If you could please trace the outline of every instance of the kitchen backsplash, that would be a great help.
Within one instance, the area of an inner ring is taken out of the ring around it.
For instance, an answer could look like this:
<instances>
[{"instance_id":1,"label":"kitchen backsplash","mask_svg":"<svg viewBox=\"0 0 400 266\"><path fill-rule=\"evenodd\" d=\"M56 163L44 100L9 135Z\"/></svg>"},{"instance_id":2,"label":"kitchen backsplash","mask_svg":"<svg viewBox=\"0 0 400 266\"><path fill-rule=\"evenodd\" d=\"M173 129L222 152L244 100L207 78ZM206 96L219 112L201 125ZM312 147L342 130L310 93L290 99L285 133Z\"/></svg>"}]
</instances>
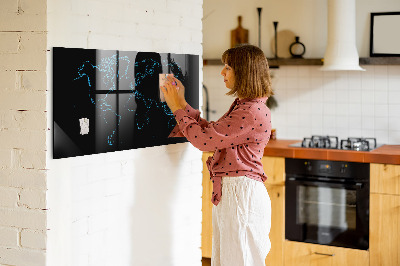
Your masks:
<instances>
[{"instance_id":1,"label":"kitchen backsplash","mask_svg":"<svg viewBox=\"0 0 400 266\"><path fill-rule=\"evenodd\" d=\"M284 139L299 139L313 135L335 135L340 138L355 137L376 137L379 144L400 144L400 66L376 65L364 65L365 71L341 71L325 72L319 70L320 66L282 66L278 69L270 69L273 77L273 87L278 105L276 109L272 110L272 127L277 129L277 138ZM203 82L208 89L210 97L209 109L216 112L210 114L209 120L215 121L225 113L234 99L223 94L227 92L220 72L223 66L204 66L203 70L204 76Z\"/></svg>"}]
</instances>

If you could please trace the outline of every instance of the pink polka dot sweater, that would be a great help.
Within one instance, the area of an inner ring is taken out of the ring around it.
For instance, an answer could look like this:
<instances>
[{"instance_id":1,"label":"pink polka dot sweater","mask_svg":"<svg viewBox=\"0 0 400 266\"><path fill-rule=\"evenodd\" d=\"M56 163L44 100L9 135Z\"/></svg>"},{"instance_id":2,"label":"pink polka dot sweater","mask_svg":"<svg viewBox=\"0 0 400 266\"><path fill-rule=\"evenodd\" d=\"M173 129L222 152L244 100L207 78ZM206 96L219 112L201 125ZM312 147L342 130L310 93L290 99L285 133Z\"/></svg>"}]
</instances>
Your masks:
<instances>
[{"instance_id":1,"label":"pink polka dot sweater","mask_svg":"<svg viewBox=\"0 0 400 266\"><path fill-rule=\"evenodd\" d=\"M191 144L202 151L214 151L214 155L207 160L207 165L213 184L213 193L211 201L214 205L218 205L222 197L221 181L224 176L245 176L263 182L267 179L261 161L264 150L270 138L271 122L270 111L266 105L267 96L263 98L249 99L242 99L236 98L228 111L216 122L210 122L200 117L200 111L192 108L189 104L184 109L178 109L173 113L179 124L172 131L169 137L186 137Z\"/></svg>"}]
</instances>

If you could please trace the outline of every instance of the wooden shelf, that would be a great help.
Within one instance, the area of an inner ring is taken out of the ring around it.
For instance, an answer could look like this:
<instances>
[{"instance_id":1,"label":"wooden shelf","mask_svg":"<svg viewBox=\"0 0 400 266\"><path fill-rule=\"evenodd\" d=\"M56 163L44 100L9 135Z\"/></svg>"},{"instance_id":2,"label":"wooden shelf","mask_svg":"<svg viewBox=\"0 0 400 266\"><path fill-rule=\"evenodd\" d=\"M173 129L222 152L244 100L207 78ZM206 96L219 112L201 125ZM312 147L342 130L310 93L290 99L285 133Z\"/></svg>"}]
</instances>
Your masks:
<instances>
[{"instance_id":1,"label":"wooden shelf","mask_svg":"<svg viewBox=\"0 0 400 266\"><path fill-rule=\"evenodd\" d=\"M307 65L323 65L323 58L279 58L277 59L273 58L269 58L268 60L270 68L275 68L280 66ZM400 65L400 57L368 57L359 59L360 65ZM208 66L215 65L222 65L221 59L203 59L203 66L210 65Z\"/></svg>"},{"instance_id":2,"label":"wooden shelf","mask_svg":"<svg viewBox=\"0 0 400 266\"><path fill-rule=\"evenodd\" d=\"M366 58L360 58L360 65L400 65L400 57L368 57Z\"/></svg>"},{"instance_id":3,"label":"wooden shelf","mask_svg":"<svg viewBox=\"0 0 400 266\"><path fill-rule=\"evenodd\" d=\"M278 67L282 65L322 65L322 59L320 58L279 58L277 59L273 58L269 58L268 61L270 67ZM222 63L220 59L204 59L203 61L203 65L222 65Z\"/></svg>"},{"instance_id":4,"label":"wooden shelf","mask_svg":"<svg viewBox=\"0 0 400 266\"><path fill-rule=\"evenodd\" d=\"M278 67L282 65L323 65L322 59L320 58L280 58L276 59L274 58L270 58L269 60L268 58L268 62L271 68L272 67Z\"/></svg>"}]
</instances>

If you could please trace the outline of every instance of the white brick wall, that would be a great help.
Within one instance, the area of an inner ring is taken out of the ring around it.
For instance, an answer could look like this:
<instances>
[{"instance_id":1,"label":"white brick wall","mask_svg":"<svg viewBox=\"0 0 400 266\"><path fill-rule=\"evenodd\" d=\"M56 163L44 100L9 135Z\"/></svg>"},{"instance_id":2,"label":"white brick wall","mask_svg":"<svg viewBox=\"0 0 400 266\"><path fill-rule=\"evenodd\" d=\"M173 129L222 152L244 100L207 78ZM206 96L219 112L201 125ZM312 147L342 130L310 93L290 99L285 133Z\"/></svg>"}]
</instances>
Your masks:
<instances>
[{"instance_id":1,"label":"white brick wall","mask_svg":"<svg viewBox=\"0 0 400 266\"><path fill-rule=\"evenodd\" d=\"M137 265L201 265L201 188L202 174L201 153L189 144L185 143L57 160L52 160L52 151L47 153L48 183L47 204L48 214L47 264L60 266L81 265L120 265L124 266ZM139 0L49 0L48 5L48 50L55 46L101 49L115 49L131 51L147 51L197 54L202 56L202 0L159 0L155 1ZM47 82L49 89L48 102L47 106L51 107L51 55L48 60ZM48 147L52 147L51 129L47 136ZM39 76L35 83L40 84L43 80ZM48 128L52 128L52 121L48 120ZM30 202L36 206L40 206L40 202ZM51 114L52 110L48 107L47 112Z\"/></svg>"},{"instance_id":2,"label":"white brick wall","mask_svg":"<svg viewBox=\"0 0 400 266\"><path fill-rule=\"evenodd\" d=\"M103 1L89 0L50 1L4 0L0 3L0 225L0 265L200 265L201 179L201 153L188 144L181 144L52 161L51 156L51 102L51 53L46 52L55 46L183 53L202 54L202 0L160 0L156 1L134 0Z\"/></svg>"},{"instance_id":3,"label":"white brick wall","mask_svg":"<svg viewBox=\"0 0 400 266\"><path fill-rule=\"evenodd\" d=\"M46 136L47 125L46 120L46 56L46 5L47 1L4 0L0 2L0 150L0 265L45 265L45 248L47 223L46 200Z\"/></svg>"}]
</instances>

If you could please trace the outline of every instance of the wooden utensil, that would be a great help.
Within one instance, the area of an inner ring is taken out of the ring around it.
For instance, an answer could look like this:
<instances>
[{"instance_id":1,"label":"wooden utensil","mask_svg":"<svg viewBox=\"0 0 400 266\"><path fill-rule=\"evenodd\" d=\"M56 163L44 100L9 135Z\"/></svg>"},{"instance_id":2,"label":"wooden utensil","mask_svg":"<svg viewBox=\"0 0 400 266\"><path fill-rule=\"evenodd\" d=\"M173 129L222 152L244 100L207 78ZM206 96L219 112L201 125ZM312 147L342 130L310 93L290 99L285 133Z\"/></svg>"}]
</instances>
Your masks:
<instances>
[{"instance_id":1,"label":"wooden utensil","mask_svg":"<svg viewBox=\"0 0 400 266\"><path fill-rule=\"evenodd\" d=\"M231 31L231 48L235 47L239 44L241 44L248 43L248 39L249 31L241 26L242 18L241 16L238 16L238 26L236 29L232 30Z\"/></svg>"}]
</instances>

